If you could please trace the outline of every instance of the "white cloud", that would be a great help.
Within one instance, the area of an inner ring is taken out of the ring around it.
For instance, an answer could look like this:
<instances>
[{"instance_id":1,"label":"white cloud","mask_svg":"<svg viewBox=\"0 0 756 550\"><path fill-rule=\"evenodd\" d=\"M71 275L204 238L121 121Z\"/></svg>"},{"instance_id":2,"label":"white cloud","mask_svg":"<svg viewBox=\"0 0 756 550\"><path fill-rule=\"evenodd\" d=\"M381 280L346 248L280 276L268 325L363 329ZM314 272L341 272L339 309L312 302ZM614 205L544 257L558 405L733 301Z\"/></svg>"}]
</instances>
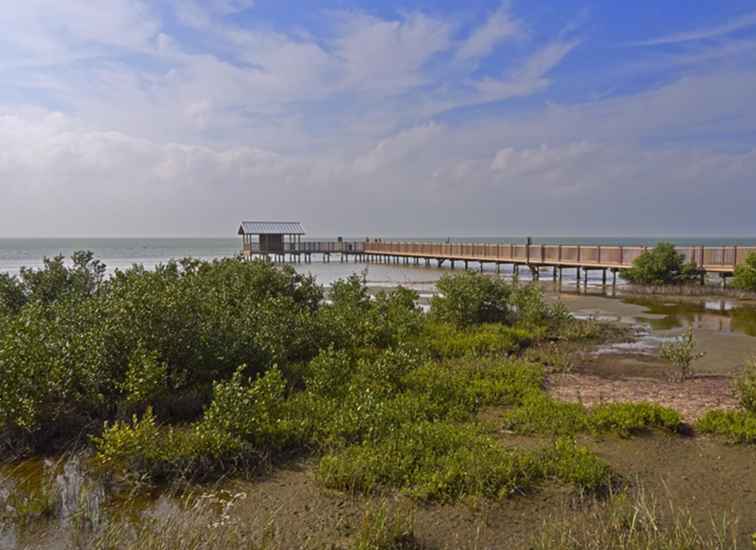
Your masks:
<instances>
[{"instance_id":1,"label":"white cloud","mask_svg":"<svg viewBox=\"0 0 756 550\"><path fill-rule=\"evenodd\" d=\"M724 36L749 27L756 26L756 11L731 20L723 24L703 29L699 29L691 31L679 33L674 33L669 35L632 43L629 45L640 46L650 46L668 44L673 44L703 40Z\"/></svg>"},{"instance_id":2,"label":"white cloud","mask_svg":"<svg viewBox=\"0 0 756 550\"><path fill-rule=\"evenodd\" d=\"M160 28L160 21L152 12L150 5L140 0L103 0L97 4L97 10L88 0L72 0L64 2L52 0L26 0L22 2L7 2L0 11L0 27L3 31L0 41L0 67L9 67L47 65L100 56L109 53L108 48L120 48L139 51L149 50Z\"/></svg>"},{"instance_id":3,"label":"white cloud","mask_svg":"<svg viewBox=\"0 0 756 550\"><path fill-rule=\"evenodd\" d=\"M596 149L593 145L583 142L572 143L559 147L551 147L545 144L533 149L516 149L511 146L498 151L491 165L493 171L506 176L513 177L528 175L543 175L544 173L562 170L568 164L573 164Z\"/></svg>"},{"instance_id":4,"label":"white cloud","mask_svg":"<svg viewBox=\"0 0 756 550\"><path fill-rule=\"evenodd\" d=\"M514 19L508 9L502 6L491 15L483 25L474 30L457 51L456 56L457 61L465 61L483 58L490 54L498 44L505 40L521 36L524 32L520 23Z\"/></svg>"},{"instance_id":5,"label":"white cloud","mask_svg":"<svg viewBox=\"0 0 756 550\"><path fill-rule=\"evenodd\" d=\"M174 0L173 5L177 19L186 26L204 30L209 28L217 18L235 14L253 8L255 4L255 0Z\"/></svg>"},{"instance_id":6,"label":"white cloud","mask_svg":"<svg viewBox=\"0 0 756 550\"><path fill-rule=\"evenodd\" d=\"M350 228L359 233L424 234L577 231L574 220L592 220L591 230L633 231L633 227L687 229L692 211L708 210L696 220L700 231L755 230L749 200L731 201L732 196L749 197L756 160L751 133L756 125L756 74L743 60L744 49L727 50L741 62L670 75L663 85L599 101L544 104L539 97L517 112L480 109L468 118L437 116L454 110L548 91L567 55L578 55L577 41L556 37L549 42L519 41L494 72L479 72L475 62L492 53L502 41L515 36L520 23L503 7L460 40L457 22L437 15L406 13L387 19L353 11L323 14L333 25L319 35L238 25L226 14L254 7L250 2L195 3L195 21L191 24L192 5L182 2L185 27L173 35L147 3L107 0L109 9L97 14L83 0L55 5L31 0L0 20L6 28L17 14L20 22L1 38L0 73L6 85L0 93L0 235L48 234L186 234L227 235L239 217L299 217L323 236Z\"/></svg>"},{"instance_id":7,"label":"white cloud","mask_svg":"<svg viewBox=\"0 0 756 550\"><path fill-rule=\"evenodd\" d=\"M407 129L389 138L383 140L367 153L356 158L353 164L357 173L374 173L379 170L396 166L412 157L416 157L418 153L428 148L431 143L445 133L444 129L438 124L430 124Z\"/></svg>"},{"instance_id":8,"label":"white cloud","mask_svg":"<svg viewBox=\"0 0 756 550\"><path fill-rule=\"evenodd\" d=\"M411 14L400 20L386 20L356 13L344 13L339 16L341 37L336 40L335 54L343 63L345 86L351 89L384 94L397 94L426 83L428 79L422 69L435 55L448 49L451 45L451 24L422 14Z\"/></svg>"}]
</instances>

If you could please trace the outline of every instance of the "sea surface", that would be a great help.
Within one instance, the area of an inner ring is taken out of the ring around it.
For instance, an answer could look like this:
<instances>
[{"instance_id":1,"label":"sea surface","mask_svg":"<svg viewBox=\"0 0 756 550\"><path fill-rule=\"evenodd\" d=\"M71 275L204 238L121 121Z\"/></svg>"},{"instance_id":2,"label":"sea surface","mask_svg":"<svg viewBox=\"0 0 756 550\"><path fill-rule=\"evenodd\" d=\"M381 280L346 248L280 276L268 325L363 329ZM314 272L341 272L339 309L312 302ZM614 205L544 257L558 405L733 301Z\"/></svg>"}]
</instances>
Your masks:
<instances>
[{"instance_id":1,"label":"sea surface","mask_svg":"<svg viewBox=\"0 0 756 550\"><path fill-rule=\"evenodd\" d=\"M51 257L61 254L68 257L76 250L91 250L95 256L106 264L110 273L117 269L124 270L137 263L149 269L173 259L188 257L211 259L235 256L240 250L240 240L236 238L23 238L9 239L0 239L0 273L18 274L22 266L40 268L44 257ZM337 279L356 273L364 274L368 284L375 286L403 284L410 286L421 292L431 290L435 282L448 268L439 269L422 266L341 263L335 256L330 263L321 263L317 256L311 264L295 264L296 269L314 274L321 284L327 285ZM720 246L737 244L742 246L756 245L756 238L664 238L612 237L533 237L533 243L604 245L652 245L662 239L681 245ZM525 237L439 237L411 240L429 242L480 242L525 243ZM588 284L596 283L601 274L591 272ZM571 283L574 275L569 270L565 272L565 283ZM310 240L330 240L335 238L323 237ZM493 270L495 266L485 265L487 271ZM503 275L512 274L506 267ZM395 238L383 240L410 240Z\"/></svg>"}]
</instances>

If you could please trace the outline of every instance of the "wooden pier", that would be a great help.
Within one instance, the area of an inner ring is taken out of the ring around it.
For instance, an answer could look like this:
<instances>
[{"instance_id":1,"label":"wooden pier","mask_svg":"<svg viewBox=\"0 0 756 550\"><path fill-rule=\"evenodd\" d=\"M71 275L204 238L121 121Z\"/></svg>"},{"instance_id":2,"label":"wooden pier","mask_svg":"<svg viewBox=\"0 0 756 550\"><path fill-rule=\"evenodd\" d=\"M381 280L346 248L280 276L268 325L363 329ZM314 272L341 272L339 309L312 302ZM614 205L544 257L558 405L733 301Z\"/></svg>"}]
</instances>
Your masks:
<instances>
[{"instance_id":1,"label":"wooden pier","mask_svg":"<svg viewBox=\"0 0 756 550\"><path fill-rule=\"evenodd\" d=\"M579 281L582 274L587 281L588 271L601 271L603 282L607 281L607 272L611 272L615 283L618 272L630 268L639 256L652 246L530 244L495 243L450 243L370 240L359 241L348 240L308 241L301 238L305 233L298 222L243 222L238 232L242 237L242 254L247 257L263 257L274 261L299 263L303 261L309 263L314 255L319 255L324 262L330 262L333 255L337 255L342 262L377 262L384 263L447 266L454 269L458 264L468 270L471 263L477 265L482 272L485 264L493 264L499 273L503 266L511 266L516 277L522 268L530 270L532 277L538 280L543 269L550 270L554 280L561 280L564 269L575 269ZM712 247L700 246L677 246L676 250L705 273L719 274L723 281L734 273L736 266L744 262L748 255L756 252L756 246L742 247L733 245Z\"/></svg>"},{"instance_id":2,"label":"wooden pier","mask_svg":"<svg viewBox=\"0 0 756 550\"><path fill-rule=\"evenodd\" d=\"M485 264L494 264L498 272L504 265L511 265L516 274L522 268L530 269L536 278L542 269L552 269L554 278L561 277L562 269L575 269L584 273L595 270L614 273L632 267L634 260L651 247L641 246L573 245L490 243L444 243L370 240L372 241L305 241L287 244L277 260L294 259L304 256L309 262L313 254L322 255L324 261L330 261L331 255L338 254L341 261L358 261L388 263L421 264L455 268L459 265L469 269L471 263L482 269ZM706 273L720 274L724 277L732 275L737 265L744 262L749 253L756 253L756 247L722 246L718 247L682 246L675 249ZM244 255L252 256L258 253L252 246L245 244Z\"/></svg>"}]
</instances>

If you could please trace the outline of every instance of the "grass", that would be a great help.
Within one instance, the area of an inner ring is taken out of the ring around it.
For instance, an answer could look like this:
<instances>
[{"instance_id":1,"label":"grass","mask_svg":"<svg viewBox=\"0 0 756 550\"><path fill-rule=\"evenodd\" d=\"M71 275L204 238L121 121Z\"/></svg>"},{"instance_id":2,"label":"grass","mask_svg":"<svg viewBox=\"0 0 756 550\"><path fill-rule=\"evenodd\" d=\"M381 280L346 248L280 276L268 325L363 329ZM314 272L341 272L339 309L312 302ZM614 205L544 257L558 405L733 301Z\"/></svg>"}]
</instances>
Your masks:
<instances>
[{"instance_id":1,"label":"grass","mask_svg":"<svg viewBox=\"0 0 756 550\"><path fill-rule=\"evenodd\" d=\"M705 531L698 529L689 512L676 508L671 501L663 508L641 488L631 491L612 495L604 501L597 501L587 512L575 514L572 510L568 519L560 518L547 521L528 548L532 550L603 550L607 549L628 550L736 550L737 546L736 522L724 515L712 521L711 528Z\"/></svg>"},{"instance_id":2,"label":"grass","mask_svg":"<svg viewBox=\"0 0 756 550\"><path fill-rule=\"evenodd\" d=\"M217 548L243 548L251 550L270 550L282 548L275 526L272 522L262 528L240 520L234 510L247 494L218 491L199 494L187 494L181 497L178 505L162 510L160 514L139 514L137 518L121 517L113 518L97 533L78 532L73 534L74 546L90 548L160 550L180 547L184 550L207 550Z\"/></svg>"},{"instance_id":3,"label":"grass","mask_svg":"<svg viewBox=\"0 0 756 550\"><path fill-rule=\"evenodd\" d=\"M623 438L657 429L669 432L678 432L683 424L680 415L674 410L651 403L618 403L604 404L589 408L577 403L561 402L553 399L543 392L531 392L523 400L522 404L507 412L504 417L504 428L522 434L573 435L579 433L606 434L611 433Z\"/></svg>"},{"instance_id":4,"label":"grass","mask_svg":"<svg viewBox=\"0 0 756 550\"><path fill-rule=\"evenodd\" d=\"M421 550L425 547L418 542L414 534L413 517L404 510L392 510L385 501L381 505L370 508L364 513L362 522L357 532L353 537L352 550Z\"/></svg>"},{"instance_id":5,"label":"grass","mask_svg":"<svg viewBox=\"0 0 756 550\"><path fill-rule=\"evenodd\" d=\"M747 363L744 372L736 381L735 387L742 409L738 410L713 410L706 413L698 422L696 426L700 432L723 436L733 443L748 444L756 444L756 357Z\"/></svg>"}]
</instances>

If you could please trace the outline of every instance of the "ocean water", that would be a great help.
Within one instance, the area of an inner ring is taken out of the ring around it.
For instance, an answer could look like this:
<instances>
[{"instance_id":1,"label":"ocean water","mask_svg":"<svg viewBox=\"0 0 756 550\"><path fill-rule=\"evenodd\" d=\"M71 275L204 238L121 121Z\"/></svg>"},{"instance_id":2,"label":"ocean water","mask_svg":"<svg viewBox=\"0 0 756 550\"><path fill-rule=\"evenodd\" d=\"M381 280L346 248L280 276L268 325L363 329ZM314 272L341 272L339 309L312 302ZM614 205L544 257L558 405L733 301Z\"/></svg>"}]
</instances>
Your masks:
<instances>
[{"instance_id":1,"label":"ocean water","mask_svg":"<svg viewBox=\"0 0 756 550\"><path fill-rule=\"evenodd\" d=\"M116 269L125 270L137 263L149 269L173 259L187 257L210 259L235 256L240 250L240 240L236 238L61 238L57 239L0 239L0 273L18 274L22 266L37 268L42 265L42 259L60 254L70 256L75 250L92 250L97 258L104 262L111 273ZM321 284L329 284L335 280L356 273L364 274L368 284L375 286L392 286L398 284L409 285L422 293L431 291L435 282L448 268L396 265L341 263L335 256L330 263L321 263L317 256L311 264L295 264L296 269L314 274ZM652 245L660 240L668 240L680 245L718 246L727 244L756 245L756 238L683 238L583 237L533 237L533 243L604 245ZM440 237L410 240L430 242L434 241L523 243L524 237L477 237L455 238ZM589 273L589 284L596 284L600 277L600 273ZM565 279L566 284L574 283L574 273L567 269ZM492 271L496 267L486 264L485 271ZM505 267L504 276L511 275L511 271ZM549 275L544 274L541 280L547 280ZM329 238L314 238L311 240L326 240Z\"/></svg>"}]
</instances>

